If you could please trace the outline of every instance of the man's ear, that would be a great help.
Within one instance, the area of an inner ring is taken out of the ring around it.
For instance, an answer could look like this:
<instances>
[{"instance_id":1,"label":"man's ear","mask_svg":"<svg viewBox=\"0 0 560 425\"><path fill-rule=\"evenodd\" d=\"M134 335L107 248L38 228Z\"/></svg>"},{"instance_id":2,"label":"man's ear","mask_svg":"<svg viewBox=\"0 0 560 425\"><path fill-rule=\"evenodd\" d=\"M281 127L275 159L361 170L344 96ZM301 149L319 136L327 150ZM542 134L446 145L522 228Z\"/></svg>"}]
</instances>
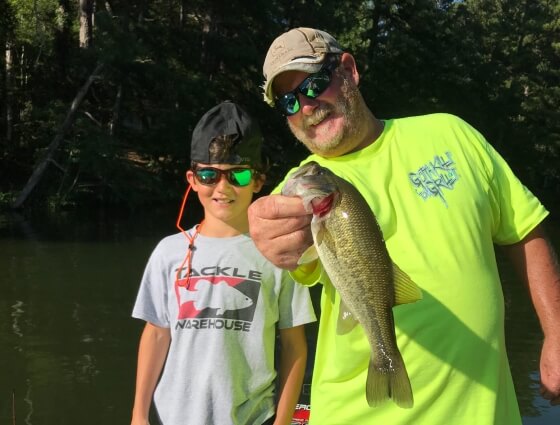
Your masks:
<instances>
[{"instance_id":1,"label":"man's ear","mask_svg":"<svg viewBox=\"0 0 560 425\"><path fill-rule=\"evenodd\" d=\"M357 87L358 86L359 80L359 75L354 57L349 53L346 52L342 54L340 62L341 63L341 67L346 77L352 79Z\"/></svg>"}]
</instances>

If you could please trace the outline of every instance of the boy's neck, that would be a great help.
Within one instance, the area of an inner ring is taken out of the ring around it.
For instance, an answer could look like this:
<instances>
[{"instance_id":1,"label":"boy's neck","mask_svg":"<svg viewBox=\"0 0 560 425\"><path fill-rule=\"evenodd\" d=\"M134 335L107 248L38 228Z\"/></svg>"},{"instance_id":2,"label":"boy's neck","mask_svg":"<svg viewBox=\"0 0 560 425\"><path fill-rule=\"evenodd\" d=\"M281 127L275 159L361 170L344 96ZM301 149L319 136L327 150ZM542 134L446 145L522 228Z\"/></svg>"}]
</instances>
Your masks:
<instances>
[{"instance_id":1,"label":"boy's neck","mask_svg":"<svg viewBox=\"0 0 560 425\"><path fill-rule=\"evenodd\" d=\"M199 227L199 234L209 237L222 238L240 236L238 235L249 233L249 229L248 220L242 223L228 223L208 217L206 217Z\"/></svg>"}]
</instances>

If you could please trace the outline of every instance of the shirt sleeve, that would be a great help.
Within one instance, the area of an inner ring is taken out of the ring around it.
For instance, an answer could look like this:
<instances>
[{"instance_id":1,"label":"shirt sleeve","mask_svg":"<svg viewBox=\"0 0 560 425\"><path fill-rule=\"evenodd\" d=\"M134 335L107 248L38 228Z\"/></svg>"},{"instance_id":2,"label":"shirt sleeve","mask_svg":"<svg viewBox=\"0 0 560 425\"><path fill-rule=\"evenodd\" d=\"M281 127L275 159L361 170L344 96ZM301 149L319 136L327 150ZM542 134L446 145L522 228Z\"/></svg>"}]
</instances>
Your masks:
<instances>
[{"instance_id":1,"label":"shirt sleeve","mask_svg":"<svg viewBox=\"0 0 560 425\"><path fill-rule=\"evenodd\" d=\"M515 175L505 160L490 144L486 143L486 151L491 164L490 187L494 220L494 228L493 239L496 244L503 245L509 245L520 241L543 220L549 213L537 198Z\"/></svg>"},{"instance_id":2,"label":"shirt sleeve","mask_svg":"<svg viewBox=\"0 0 560 425\"><path fill-rule=\"evenodd\" d=\"M153 252L145 268L133 310L132 317L140 319L161 327L170 327L169 315L167 307L167 269L164 265L162 259L160 244Z\"/></svg>"},{"instance_id":3,"label":"shirt sleeve","mask_svg":"<svg viewBox=\"0 0 560 425\"><path fill-rule=\"evenodd\" d=\"M297 282L302 285L307 286L313 286L321 282L321 278L326 276L320 260L319 260L312 264L303 264L294 270L289 272L291 277Z\"/></svg>"},{"instance_id":4,"label":"shirt sleeve","mask_svg":"<svg viewBox=\"0 0 560 425\"><path fill-rule=\"evenodd\" d=\"M294 327L316 321L316 318L308 288L305 287L295 282L287 271L282 271L282 281L279 299L279 320L278 325L280 329L284 329Z\"/></svg>"}]
</instances>

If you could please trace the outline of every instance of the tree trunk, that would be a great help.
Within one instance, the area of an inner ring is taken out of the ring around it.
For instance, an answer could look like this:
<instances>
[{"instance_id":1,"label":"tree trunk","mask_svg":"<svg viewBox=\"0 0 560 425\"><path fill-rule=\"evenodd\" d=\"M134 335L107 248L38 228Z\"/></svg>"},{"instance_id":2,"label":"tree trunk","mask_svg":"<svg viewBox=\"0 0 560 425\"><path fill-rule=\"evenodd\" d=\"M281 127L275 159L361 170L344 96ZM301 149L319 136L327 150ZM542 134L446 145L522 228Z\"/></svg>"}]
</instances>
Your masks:
<instances>
[{"instance_id":1,"label":"tree trunk","mask_svg":"<svg viewBox=\"0 0 560 425\"><path fill-rule=\"evenodd\" d=\"M80 23L79 40L81 48L88 48L92 45L93 37L93 10L94 4L93 0L79 0L79 19Z\"/></svg>"},{"instance_id":2,"label":"tree trunk","mask_svg":"<svg viewBox=\"0 0 560 425\"><path fill-rule=\"evenodd\" d=\"M98 78L103 68L103 64L98 64L84 85L80 89L76 95L66 116L65 120L57 133L51 142L43 159L35 169L22 191L12 206L13 208L17 208L21 207L42 177L47 167L52 160L53 155L63 139L64 135L74 122L77 111L94 80Z\"/></svg>"},{"instance_id":3,"label":"tree trunk","mask_svg":"<svg viewBox=\"0 0 560 425\"><path fill-rule=\"evenodd\" d=\"M58 14L64 18L57 22L54 44L54 48L57 64L59 69L60 75L66 75L67 71L68 53L71 42L71 31L72 21L70 16L69 18L69 13L70 7L69 0L59 0L58 5Z\"/></svg>"},{"instance_id":4,"label":"tree trunk","mask_svg":"<svg viewBox=\"0 0 560 425\"><path fill-rule=\"evenodd\" d=\"M11 42L6 42L5 51L5 91L6 95L4 108L5 106L6 142L7 146L11 145L13 136L13 70L13 52Z\"/></svg>"},{"instance_id":5,"label":"tree trunk","mask_svg":"<svg viewBox=\"0 0 560 425\"><path fill-rule=\"evenodd\" d=\"M188 14L187 5L187 0L181 0L180 5L180 15L179 19L180 23L180 27L184 27L186 24L187 12Z\"/></svg>"},{"instance_id":6,"label":"tree trunk","mask_svg":"<svg viewBox=\"0 0 560 425\"><path fill-rule=\"evenodd\" d=\"M109 125L109 135L114 136L117 124L118 124L122 99L122 84L119 84L115 101L113 108L112 116L111 121Z\"/></svg>"}]
</instances>

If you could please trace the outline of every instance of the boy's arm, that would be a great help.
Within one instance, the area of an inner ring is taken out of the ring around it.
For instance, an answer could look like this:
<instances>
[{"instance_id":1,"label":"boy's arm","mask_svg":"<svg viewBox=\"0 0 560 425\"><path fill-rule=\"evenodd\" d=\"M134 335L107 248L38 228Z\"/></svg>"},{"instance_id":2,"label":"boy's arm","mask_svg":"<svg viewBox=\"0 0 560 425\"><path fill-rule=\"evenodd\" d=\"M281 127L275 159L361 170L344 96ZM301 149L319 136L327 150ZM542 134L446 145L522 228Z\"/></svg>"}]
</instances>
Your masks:
<instances>
[{"instance_id":1,"label":"boy's arm","mask_svg":"<svg viewBox=\"0 0 560 425\"><path fill-rule=\"evenodd\" d=\"M139 345L135 395L131 425L148 425L149 414L153 393L164 364L170 344L171 338L169 329L156 326L148 322L145 327L142 334Z\"/></svg>"},{"instance_id":2,"label":"boy's arm","mask_svg":"<svg viewBox=\"0 0 560 425\"><path fill-rule=\"evenodd\" d=\"M280 337L281 345L279 375L280 382L278 403L277 407L276 418L274 425L289 425L291 421L301 390L305 371L307 356L307 344L305 336L304 325L291 328L280 329Z\"/></svg>"}]
</instances>

